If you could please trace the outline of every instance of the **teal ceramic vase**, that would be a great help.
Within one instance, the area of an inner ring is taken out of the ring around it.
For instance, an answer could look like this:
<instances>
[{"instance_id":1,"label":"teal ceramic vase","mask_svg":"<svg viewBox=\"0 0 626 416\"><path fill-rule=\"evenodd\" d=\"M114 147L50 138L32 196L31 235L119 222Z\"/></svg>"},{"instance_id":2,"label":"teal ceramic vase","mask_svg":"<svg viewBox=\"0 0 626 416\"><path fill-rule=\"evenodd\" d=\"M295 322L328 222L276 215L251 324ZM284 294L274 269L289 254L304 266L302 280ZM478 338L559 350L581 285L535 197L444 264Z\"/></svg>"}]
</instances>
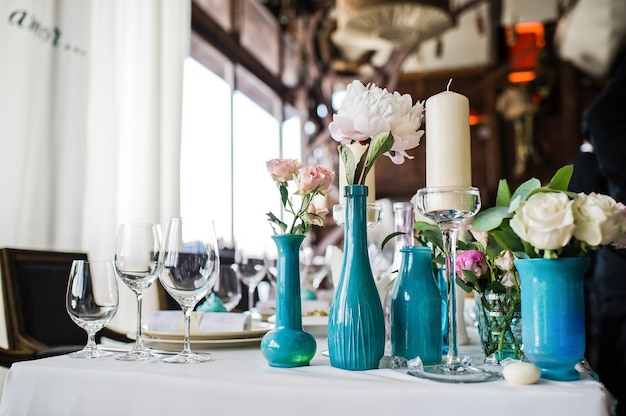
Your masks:
<instances>
[{"instance_id":1,"label":"teal ceramic vase","mask_svg":"<svg viewBox=\"0 0 626 416\"><path fill-rule=\"evenodd\" d=\"M583 283L584 273L589 260L583 256L575 258L545 259L525 259L515 260L515 265L520 275L521 295L521 313L523 318L522 337L524 344L524 355L541 370L541 376L547 379L563 381L578 380L580 375L574 366L583 359L585 350L584 301Z\"/></svg>"},{"instance_id":2,"label":"teal ceramic vase","mask_svg":"<svg viewBox=\"0 0 626 416\"><path fill-rule=\"evenodd\" d=\"M284 234L272 236L278 250L277 263L276 302L276 322L275 327L262 337L261 352L271 367L295 367L308 365L315 354L316 348L316 342L313 336L302 329L302 321L299 261L299 250L305 235Z\"/></svg>"},{"instance_id":3,"label":"teal ceramic vase","mask_svg":"<svg viewBox=\"0 0 626 416\"><path fill-rule=\"evenodd\" d=\"M367 248L367 226L366 215L368 188L363 185L347 185L345 192L344 255L340 278L330 308L328 326L328 347L331 365L334 367L349 370L364 370L378 368L379 362L384 353L385 329L383 311L371 268Z\"/></svg>"},{"instance_id":4,"label":"teal ceramic vase","mask_svg":"<svg viewBox=\"0 0 626 416\"><path fill-rule=\"evenodd\" d=\"M406 246L401 249L402 259L399 271L391 291L391 338L392 355L411 359L419 357L425 365L438 364L442 362L442 341L441 294L433 272L432 263L432 251L429 247L411 246Z\"/></svg>"}]
</instances>

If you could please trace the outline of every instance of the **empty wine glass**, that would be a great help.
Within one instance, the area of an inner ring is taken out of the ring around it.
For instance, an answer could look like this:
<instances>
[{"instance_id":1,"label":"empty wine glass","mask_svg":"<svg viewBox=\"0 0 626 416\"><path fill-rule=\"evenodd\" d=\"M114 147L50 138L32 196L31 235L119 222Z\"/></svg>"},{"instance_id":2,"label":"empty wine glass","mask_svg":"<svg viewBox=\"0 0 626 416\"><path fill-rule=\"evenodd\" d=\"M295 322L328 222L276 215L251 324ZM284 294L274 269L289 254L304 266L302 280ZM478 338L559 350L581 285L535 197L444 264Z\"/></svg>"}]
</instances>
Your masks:
<instances>
[{"instance_id":1,"label":"empty wine glass","mask_svg":"<svg viewBox=\"0 0 626 416\"><path fill-rule=\"evenodd\" d=\"M119 229L115 254L115 269L119 277L135 294L137 298L137 318L136 339L133 347L129 352L115 356L116 359L128 361L138 361L145 360L158 356L143 344L141 332L142 328L141 323L142 301L144 290L151 286L158 277L160 267L159 256L161 237L160 225L156 224L122 224Z\"/></svg>"},{"instance_id":2,"label":"empty wine glass","mask_svg":"<svg viewBox=\"0 0 626 416\"><path fill-rule=\"evenodd\" d=\"M218 276L220 267L217 240L212 221L191 221L180 218L169 219L160 257L163 268L159 276L160 282L169 294L178 302L182 309L184 317L184 346L182 351L175 356L162 359L165 363L195 363L213 361L213 357L192 352L190 346L190 318L194 307L211 290Z\"/></svg>"},{"instance_id":3,"label":"empty wine glass","mask_svg":"<svg viewBox=\"0 0 626 416\"><path fill-rule=\"evenodd\" d=\"M261 315L256 311L254 299L256 289L259 282L267 275L269 268L269 260L266 254L264 254L259 258L248 257L243 250L237 250L235 257L235 261L231 267L236 272L237 276L248 288L248 311L253 319L260 319Z\"/></svg>"},{"instance_id":4,"label":"empty wine glass","mask_svg":"<svg viewBox=\"0 0 626 416\"><path fill-rule=\"evenodd\" d=\"M109 261L95 262L89 262L82 260L73 260L70 272L66 295L66 310L73 321L87 332L88 338L87 343L83 349L69 354L70 357L79 358L96 358L112 354L98 348L95 338L96 333L108 324L115 314L118 307L118 290L113 262Z\"/></svg>"},{"instance_id":5,"label":"empty wine glass","mask_svg":"<svg viewBox=\"0 0 626 416\"><path fill-rule=\"evenodd\" d=\"M220 299L227 311L230 311L238 305L242 296L240 282L235 271L231 268L227 266L221 266L219 276L213 289L212 292Z\"/></svg>"}]
</instances>

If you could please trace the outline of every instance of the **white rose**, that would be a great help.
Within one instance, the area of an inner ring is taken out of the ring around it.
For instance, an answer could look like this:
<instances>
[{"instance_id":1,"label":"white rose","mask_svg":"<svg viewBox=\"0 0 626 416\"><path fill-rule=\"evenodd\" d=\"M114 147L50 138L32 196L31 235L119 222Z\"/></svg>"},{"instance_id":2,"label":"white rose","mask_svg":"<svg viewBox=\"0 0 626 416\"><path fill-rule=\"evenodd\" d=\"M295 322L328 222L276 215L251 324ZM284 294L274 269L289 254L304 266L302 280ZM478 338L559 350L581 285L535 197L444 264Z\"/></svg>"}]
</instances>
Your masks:
<instances>
[{"instance_id":1,"label":"white rose","mask_svg":"<svg viewBox=\"0 0 626 416\"><path fill-rule=\"evenodd\" d=\"M616 201L609 196L600 194L592 193L588 195L580 193L574 201L572 209L576 226L574 233L575 238L593 247L601 245L605 245L609 244L618 238L623 233L626 226L623 215L617 206Z\"/></svg>"},{"instance_id":2,"label":"white rose","mask_svg":"<svg viewBox=\"0 0 626 416\"><path fill-rule=\"evenodd\" d=\"M572 208L573 203L565 193L555 192L542 192L533 195L519 207L510 222L511 227L519 237L528 242L537 249L546 250L557 250L567 245L574 233L574 219Z\"/></svg>"}]
</instances>

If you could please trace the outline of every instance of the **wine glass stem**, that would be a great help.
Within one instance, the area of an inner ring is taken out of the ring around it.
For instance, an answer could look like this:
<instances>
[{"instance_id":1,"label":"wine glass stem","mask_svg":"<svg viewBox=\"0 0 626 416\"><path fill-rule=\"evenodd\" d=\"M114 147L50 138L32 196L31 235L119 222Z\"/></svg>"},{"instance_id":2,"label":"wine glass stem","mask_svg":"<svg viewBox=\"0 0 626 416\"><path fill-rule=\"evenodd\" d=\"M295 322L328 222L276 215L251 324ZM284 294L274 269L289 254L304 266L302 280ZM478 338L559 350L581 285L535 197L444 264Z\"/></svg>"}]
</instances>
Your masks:
<instances>
[{"instance_id":1,"label":"wine glass stem","mask_svg":"<svg viewBox=\"0 0 626 416\"><path fill-rule=\"evenodd\" d=\"M136 292L137 300L137 318L136 339L135 344L133 350L137 351L141 351L145 349L142 338L141 329L142 306L143 292Z\"/></svg>"},{"instance_id":2,"label":"wine glass stem","mask_svg":"<svg viewBox=\"0 0 626 416\"><path fill-rule=\"evenodd\" d=\"M190 325L191 319L190 319L193 307L187 306L182 306L183 313L184 317L184 343L183 350L180 354L191 354L190 339Z\"/></svg>"},{"instance_id":3,"label":"wine glass stem","mask_svg":"<svg viewBox=\"0 0 626 416\"><path fill-rule=\"evenodd\" d=\"M254 305L254 297L256 288L256 284L251 283L248 288L248 301L249 311L252 316Z\"/></svg>"},{"instance_id":4,"label":"wine glass stem","mask_svg":"<svg viewBox=\"0 0 626 416\"><path fill-rule=\"evenodd\" d=\"M87 338L87 343L84 349L87 350L95 350L97 349L96 338L95 340L96 331L92 330L88 330L87 332L88 340Z\"/></svg>"},{"instance_id":5,"label":"wine glass stem","mask_svg":"<svg viewBox=\"0 0 626 416\"><path fill-rule=\"evenodd\" d=\"M456 310L456 287L455 283L456 269L456 249L458 229L455 223L449 224L441 224L442 236L443 238L444 250L446 257L446 272L448 312L448 348L446 364L451 369L458 366L460 362L458 355L456 335L457 333Z\"/></svg>"}]
</instances>

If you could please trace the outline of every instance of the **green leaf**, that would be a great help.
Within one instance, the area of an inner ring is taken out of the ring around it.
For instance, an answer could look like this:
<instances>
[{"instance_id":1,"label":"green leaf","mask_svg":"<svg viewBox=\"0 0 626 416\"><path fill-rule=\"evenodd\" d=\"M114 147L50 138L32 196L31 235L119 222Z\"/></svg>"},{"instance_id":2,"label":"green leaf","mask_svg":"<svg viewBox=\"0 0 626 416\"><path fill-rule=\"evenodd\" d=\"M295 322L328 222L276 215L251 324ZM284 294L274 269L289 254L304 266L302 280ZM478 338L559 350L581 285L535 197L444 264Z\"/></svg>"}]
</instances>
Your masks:
<instances>
[{"instance_id":1,"label":"green leaf","mask_svg":"<svg viewBox=\"0 0 626 416\"><path fill-rule=\"evenodd\" d=\"M355 164L355 159L353 154L349 147L345 145L341 144L338 148L340 156L342 159L344 164L347 184L354 184ZM342 192L342 190L339 191Z\"/></svg>"},{"instance_id":2,"label":"green leaf","mask_svg":"<svg viewBox=\"0 0 626 416\"><path fill-rule=\"evenodd\" d=\"M266 214L268 217L268 221L279 227L283 232L284 233L285 232L287 228L287 224L282 221L278 218L271 212L270 212Z\"/></svg>"},{"instance_id":3,"label":"green leaf","mask_svg":"<svg viewBox=\"0 0 626 416\"><path fill-rule=\"evenodd\" d=\"M472 223L472 227L477 230L485 232L490 231L500 226L503 221L504 220L513 216L513 214L509 212L508 206L495 206L497 207L492 207L478 213L475 217Z\"/></svg>"},{"instance_id":4,"label":"green leaf","mask_svg":"<svg viewBox=\"0 0 626 416\"><path fill-rule=\"evenodd\" d=\"M465 282L473 284L477 286L478 284L478 279L475 274L471 271L467 270L462 270Z\"/></svg>"},{"instance_id":5,"label":"green leaf","mask_svg":"<svg viewBox=\"0 0 626 416\"><path fill-rule=\"evenodd\" d=\"M364 175L362 176L366 177L372 167L377 159L385 153L387 153L393 147L394 141L393 135L389 132L383 132L376 135L371 139L368 150L368 157L369 161Z\"/></svg>"},{"instance_id":6,"label":"green leaf","mask_svg":"<svg viewBox=\"0 0 626 416\"><path fill-rule=\"evenodd\" d=\"M511 193L510 188L506 179L500 179L497 192L496 199L496 206L509 206L511 198Z\"/></svg>"},{"instance_id":7,"label":"green leaf","mask_svg":"<svg viewBox=\"0 0 626 416\"><path fill-rule=\"evenodd\" d=\"M285 184L281 184L279 187L280 194L281 196L281 200L283 207L286 207L287 202L289 197L288 192L287 186Z\"/></svg>"},{"instance_id":8,"label":"green leaf","mask_svg":"<svg viewBox=\"0 0 626 416\"><path fill-rule=\"evenodd\" d=\"M385 245L392 239L399 235L403 235L406 234L400 231L397 231L390 234L382 241L381 246L381 250L384 249Z\"/></svg>"},{"instance_id":9,"label":"green leaf","mask_svg":"<svg viewBox=\"0 0 626 416\"><path fill-rule=\"evenodd\" d=\"M525 182L520 185L512 195L511 200L512 201L519 197L521 202L525 201L531 192L541 187L541 182L536 178L531 178Z\"/></svg>"},{"instance_id":10,"label":"green leaf","mask_svg":"<svg viewBox=\"0 0 626 416\"><path fill-rule=\"evenodd\" d=\"M355 170L354 177L355 184L365 185L365 174L362 174L363 171L367 160L367 156L368 152L366 150L361 156Z\"/></svg>"},{"instance_id":11,"label":"green leaf","mask_svg":"<svg viewBox=\"0 0 626 416\"><path fill-rule=\"evenodd\" d=\"M456 277L455 281L457 285L463 289L466 293L470 293L473 291L473 287L466 284L461 278L457 277Z\"/></svg>"},{"instance_id":12,"label":"green leaf","mask_svg":"<svg viewBox=\"0 0 626 416\"><path fill-rule=\"evenodd\" d=\"M566 191L567 189L573 173L573 165L570 164L562 167L558 170L550 181L548 188L556 190Z\"/></svg>"}]
</instances>

